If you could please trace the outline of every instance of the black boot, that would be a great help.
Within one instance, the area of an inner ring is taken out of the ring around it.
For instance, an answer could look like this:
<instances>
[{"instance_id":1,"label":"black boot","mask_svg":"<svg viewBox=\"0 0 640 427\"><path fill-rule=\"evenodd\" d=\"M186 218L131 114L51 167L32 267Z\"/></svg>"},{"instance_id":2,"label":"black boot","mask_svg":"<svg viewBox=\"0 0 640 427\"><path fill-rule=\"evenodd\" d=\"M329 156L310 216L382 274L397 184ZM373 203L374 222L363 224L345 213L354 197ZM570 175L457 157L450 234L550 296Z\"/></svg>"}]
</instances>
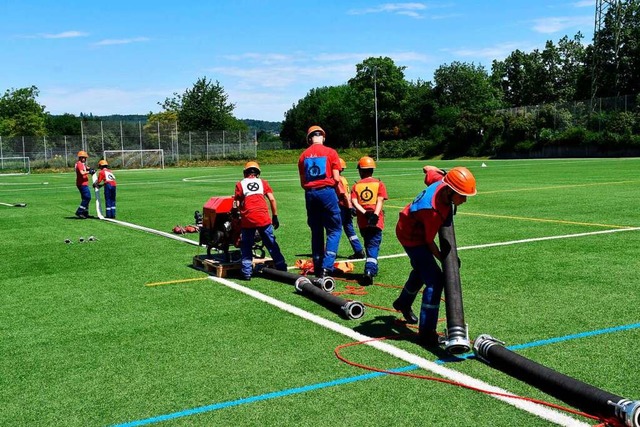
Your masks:
<instances>
[{"instance_id":1,"label":"black boot","mask_svg":"<svg viewBox=\"0 0 640 427\"><path fill-rule=\"evenodd\" d=\"M412 310L411 306L406 306L402 305L399 299L398 299L393 302L393 308L401 312L403 316L408 324L417 324L419 320Z\"/></svg>"},{"instance_id":2,"label":"black boot","mask_svg":"<svg viewBox=\"0 0 640 427\"><path fill-rule=\"evenodd\" d=\"M370 272L366 271L361 278L360 284L363 286L369 286L373 284L373 274Z\"/></svg>"},{"instance_id":3,"label":"black boot","mask_svg":"<svg viewBox=\"0 0 640 427\"><path fill-rule=\"evenodd\" d=\"M348 259L362 259L366 258L366 255L364 250L360 250L362 251L356 252L348 257Z\"/></svg>"},{"instance_id":4,"label":"black boot","mask_svg":"<svg viewBox=\"0 0 640 427\"><path fill-rule=\"evenodd\" d=\"M423 346L428 347L436 347L440 345L441 338L439 334L438 334L436 330L424 331L420 330L418 335L419 339L419 343Z\"/></svg>"}]
</instances>

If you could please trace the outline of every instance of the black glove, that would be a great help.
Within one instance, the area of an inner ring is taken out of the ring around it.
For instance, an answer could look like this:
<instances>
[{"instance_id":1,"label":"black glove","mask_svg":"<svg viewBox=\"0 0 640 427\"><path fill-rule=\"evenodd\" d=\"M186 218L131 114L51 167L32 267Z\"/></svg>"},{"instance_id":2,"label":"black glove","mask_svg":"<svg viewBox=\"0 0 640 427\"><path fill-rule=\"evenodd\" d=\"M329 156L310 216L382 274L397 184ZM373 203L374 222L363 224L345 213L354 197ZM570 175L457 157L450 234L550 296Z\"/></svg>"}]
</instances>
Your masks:
<instances>
[{"instance_id":1,"label":"black glove","mask_svg":"<svg viewBox=\"0 0 640 427\"><path fill-rule=\"evenodd\" d=\"M366 211L365 216L367 220L367 226L372 227L376 226L379 218L379 216L375 214L375 213L371 211Z\"/></svg>"},{"instance_id":2,"label":"black glove","mask_svg":"<svg viewBox=\"0 0 640 427\"><path fill-rule=\"evenodd\" d=\"M232 208L230 212L232 218L235 219L240 219L240 213L238 208Z\"/></svg>"},{"instance_id":3,"label":"black glove","mask_svg":"<svg viewBox=\"0 0 640 427\"><path fill-rule=\"evenodd\" d=\"M350 211L351 217L355 218L357 215L357 209L355 207L351 207L353 208L350 208Z\"/></svg>"},{"instance_id":4,"label":"black glove","mask_svg":"<svg viewBox=\"0 0 640 427\"><path fill-rule=\"evenodd\" d=\"M89 174L92 175L95 173L95 169L91 168L89 170Z\"/></svg>"},{"instance_id":5,"label":"black glove","mask_svg":"<svg viewBox=\"0 0 640 427\"><path fill-rule=\"evenodd\" d=\"M279 223L278 217L277 215L273 215L272 218L272 224L274 229L278 229L280 224Z\"/></svg>"}]
</instances>

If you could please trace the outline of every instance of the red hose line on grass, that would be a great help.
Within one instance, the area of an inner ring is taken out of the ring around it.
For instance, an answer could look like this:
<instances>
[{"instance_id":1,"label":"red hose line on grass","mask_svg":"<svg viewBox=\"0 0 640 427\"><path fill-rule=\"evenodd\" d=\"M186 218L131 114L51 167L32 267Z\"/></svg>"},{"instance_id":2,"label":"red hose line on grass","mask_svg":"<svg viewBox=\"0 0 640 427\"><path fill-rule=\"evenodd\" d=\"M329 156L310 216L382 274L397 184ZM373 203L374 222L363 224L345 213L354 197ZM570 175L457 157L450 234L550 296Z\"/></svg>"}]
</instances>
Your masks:
<instances>
[{"instance_id":1,"label":"red hose line on grass","mask_svg":"<svg viewBox=\"0 0 640 427\"><path fill-rule=\"evenodd\" d=\"M591 419L603 422L595 427L607 425L625 427L617 420L607 420L579 411L570 408L533 398L514 395L506 393L493 392L450 380L431 376L400 372L396 372L378 368L362 364L348 360L340 354L340 350L349 347L363 344L374 341L380 341L388 339L398 339L401 335L381 337L368 340L348 343L337 346L334 350L334 353L339 360L351 366L357 367L365 370L393 375L438 382L455 386L490 395L523 400L538 404L569 413L575 415L582 416Z\"/></svg>"}]
</instances>

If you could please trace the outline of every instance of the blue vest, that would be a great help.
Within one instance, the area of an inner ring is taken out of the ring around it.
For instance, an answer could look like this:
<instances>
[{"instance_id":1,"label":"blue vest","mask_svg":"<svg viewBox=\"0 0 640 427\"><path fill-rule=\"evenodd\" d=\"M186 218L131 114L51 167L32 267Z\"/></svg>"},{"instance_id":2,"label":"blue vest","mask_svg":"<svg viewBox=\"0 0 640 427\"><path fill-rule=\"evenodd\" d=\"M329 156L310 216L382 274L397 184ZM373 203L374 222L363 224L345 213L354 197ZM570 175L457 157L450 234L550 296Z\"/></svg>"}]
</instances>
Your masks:
<instances>
[{"instance_id":1,"label":"blue vest","mask_svg":"<svg viewBox=\"0 0 640 427\"><path fill-rule=\"evenodd\" d=\"M442 187L447 185L441 180L432 184L419 193L412 202L409 211L412 213L420 210L429 209L435 209L435 198L436 194Z\"/></svg>"}]
</instances>

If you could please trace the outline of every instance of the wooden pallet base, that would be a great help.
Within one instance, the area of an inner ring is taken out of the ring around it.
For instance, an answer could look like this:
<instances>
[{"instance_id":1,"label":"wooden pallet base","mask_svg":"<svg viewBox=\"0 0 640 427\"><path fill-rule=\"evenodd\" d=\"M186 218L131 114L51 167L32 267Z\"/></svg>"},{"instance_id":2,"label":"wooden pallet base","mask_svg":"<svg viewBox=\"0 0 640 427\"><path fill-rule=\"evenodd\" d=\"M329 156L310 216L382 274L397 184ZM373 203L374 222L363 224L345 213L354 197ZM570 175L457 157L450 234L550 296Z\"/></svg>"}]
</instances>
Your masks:
<instances>
[{"instance_id":1,"label":"wooden pallet base","mask_svg":"<svg viewBox=\"0 0 640 427\"><path fill-rule=\"evenodd\" d=\"M240 275L241 264L239 252L236 254L232 252L231 255L231 259L237 261L225 262L223 255L213 255L209 256L205 255L197 255L193 257L193 267L197 269L222 278L235 274ZM254 266L258 264L264 264L269 267L273 267L274 265L272 258L267 257L263 258L254 258L252 262Z\"/></svg>"}]
</instances>

